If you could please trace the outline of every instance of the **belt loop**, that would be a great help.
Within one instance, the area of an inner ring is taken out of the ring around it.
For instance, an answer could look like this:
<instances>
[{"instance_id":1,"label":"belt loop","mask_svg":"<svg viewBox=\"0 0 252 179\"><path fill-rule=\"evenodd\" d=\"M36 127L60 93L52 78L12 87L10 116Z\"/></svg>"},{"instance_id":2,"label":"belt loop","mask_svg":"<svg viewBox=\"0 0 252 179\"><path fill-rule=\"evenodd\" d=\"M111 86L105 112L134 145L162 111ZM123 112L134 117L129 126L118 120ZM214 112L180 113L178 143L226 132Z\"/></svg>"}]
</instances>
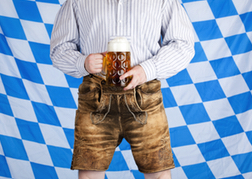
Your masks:
<instances>
[{"instance_id":1,"label":"belt loop","mask_svg":"<svg viewBox=\"0 0 252 179\"><path fill-rule=\"evenodd\" d=\"M101 82L102 85L105 85L106 83L105 79L104 81L103 79Z\"/></svg>"}]
</instances>

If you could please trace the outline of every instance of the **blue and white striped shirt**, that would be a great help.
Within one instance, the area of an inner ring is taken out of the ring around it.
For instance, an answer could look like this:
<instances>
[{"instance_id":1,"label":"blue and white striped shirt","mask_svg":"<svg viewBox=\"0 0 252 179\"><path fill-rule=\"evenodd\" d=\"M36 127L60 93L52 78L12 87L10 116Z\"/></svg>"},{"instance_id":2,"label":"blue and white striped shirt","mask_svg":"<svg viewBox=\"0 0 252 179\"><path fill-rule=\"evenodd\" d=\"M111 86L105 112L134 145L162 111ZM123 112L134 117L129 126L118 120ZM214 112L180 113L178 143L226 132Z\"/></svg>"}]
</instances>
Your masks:
<instances>
[{"instance_id":1,"label":"blue and white striped shirt","mask_svg":"<svg viewBox=\"0 0 252 179\"><path fill-rule=\"evenodd\" d=\"M57 15L54 26L51 38L51 51L50 55L54 66L69 75L76 77L81 77L89 74L84 67L85 58L92 53L98 53L106 51L108 42L116 36L123 36L127 38L131 45L131 65L134 66L138 64L142 66L147 76L147 81L154 79L163 79L173 76L186 67L194 56L194 36L191 23L184 9L177 0L85 0L66 0Z\"/></svg>"}]
</instances>

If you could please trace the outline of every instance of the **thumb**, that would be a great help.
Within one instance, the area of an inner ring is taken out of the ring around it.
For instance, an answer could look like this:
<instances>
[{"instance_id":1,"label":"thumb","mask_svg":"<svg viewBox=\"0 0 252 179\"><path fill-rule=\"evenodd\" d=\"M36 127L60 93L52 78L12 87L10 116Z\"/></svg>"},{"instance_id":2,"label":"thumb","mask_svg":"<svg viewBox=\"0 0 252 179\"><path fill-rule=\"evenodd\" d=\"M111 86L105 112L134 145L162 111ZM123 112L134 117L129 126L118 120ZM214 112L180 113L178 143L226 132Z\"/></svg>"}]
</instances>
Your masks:
<instances>
[{"instance_id":1,"label":"thumb","mask_svg":"<svg viewBox=\"0 0 252 179\"><path fill-rule=\"evenodd\" d=\"M101 53L104 57L105 55L106 57L107 51Z\"/></svg>"}]
</instances>

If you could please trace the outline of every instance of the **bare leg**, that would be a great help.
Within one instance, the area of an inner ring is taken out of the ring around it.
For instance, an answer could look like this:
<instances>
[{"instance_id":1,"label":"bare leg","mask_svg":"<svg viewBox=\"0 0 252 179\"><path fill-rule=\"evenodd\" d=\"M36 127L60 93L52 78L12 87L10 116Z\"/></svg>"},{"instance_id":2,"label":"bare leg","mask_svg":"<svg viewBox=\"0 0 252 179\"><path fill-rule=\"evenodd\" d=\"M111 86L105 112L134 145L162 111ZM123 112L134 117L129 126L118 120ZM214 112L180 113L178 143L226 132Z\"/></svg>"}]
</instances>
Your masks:
<instances>
[{"instance_id":1,"label":"bare leg","mask_svg":"<svg viewBox=\"0 0 252 179\"><path fill-rule=\"evenodd\" d=\"M79 170L79 179L104 179L105 177L105 171L93 171Z\"/></svg>"},{"instance_id":2,"label":"bare leg","mask_svg":"<svg viewBox=\"0 0 252 179\"><path fill-rule=\"evenodd\" d=\"M146 174L147 173L144 174L145 178L146 179L171 179L171 174L170 170L167 170L163 171L154 173L150 173Z\"/></svg>"}]
</instances>

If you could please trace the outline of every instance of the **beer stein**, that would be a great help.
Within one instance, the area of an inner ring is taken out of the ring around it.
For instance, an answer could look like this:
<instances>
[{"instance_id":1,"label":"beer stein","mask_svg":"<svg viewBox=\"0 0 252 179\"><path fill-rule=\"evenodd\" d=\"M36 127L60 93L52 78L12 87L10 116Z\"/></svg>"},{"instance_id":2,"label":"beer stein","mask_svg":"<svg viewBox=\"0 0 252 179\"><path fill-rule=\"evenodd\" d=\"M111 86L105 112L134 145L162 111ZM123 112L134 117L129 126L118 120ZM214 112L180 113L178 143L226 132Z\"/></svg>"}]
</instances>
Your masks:
<instances>
[{"instance_id":1,"label":"beer stein","mask_svg":"<svg viewBox=\"0 0 252 179\"><path fill-rule=\"evenodd\" d=\"M103 72L105 76L106 80L106 84L113 87L124 87L128 85L132 77L128 77L122 80L119 79L121 75L122 75L131 69L130 54L130 45L126 38L122 37L116 37L116 38L109 42L108 44L107 53L103 61Z\"/></svg>"}]
</instances>

